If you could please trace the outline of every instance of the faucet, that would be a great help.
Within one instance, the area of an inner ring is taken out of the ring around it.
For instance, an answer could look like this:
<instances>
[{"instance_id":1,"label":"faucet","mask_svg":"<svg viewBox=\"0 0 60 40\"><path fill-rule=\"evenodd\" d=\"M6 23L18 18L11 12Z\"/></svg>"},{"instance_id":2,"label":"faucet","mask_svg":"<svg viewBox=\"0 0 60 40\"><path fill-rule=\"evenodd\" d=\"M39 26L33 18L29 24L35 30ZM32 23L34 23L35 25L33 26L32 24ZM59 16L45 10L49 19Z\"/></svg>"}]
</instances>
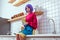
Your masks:
<instances>
[{"instance_id":1,"label":"faucet","mask_svg":"<svg viewBox=\"0 0 60 40\"><path fill-rule=\"evenodd\" d=\"M51 20L53 23L54 27L54 31L51 33L56 34L56 32L55 23L53 19L50 19L49 18L49 22Z\"/></svg>"}]
</instances>

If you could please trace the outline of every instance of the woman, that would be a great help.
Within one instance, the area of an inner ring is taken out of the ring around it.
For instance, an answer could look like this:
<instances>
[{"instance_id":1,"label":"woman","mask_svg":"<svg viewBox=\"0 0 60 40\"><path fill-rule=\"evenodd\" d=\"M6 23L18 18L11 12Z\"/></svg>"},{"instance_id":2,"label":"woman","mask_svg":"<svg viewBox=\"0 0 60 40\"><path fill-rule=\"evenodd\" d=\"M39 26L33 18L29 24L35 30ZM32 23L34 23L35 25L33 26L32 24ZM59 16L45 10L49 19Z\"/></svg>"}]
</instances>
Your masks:
<instances>
[{"instance_id":1,"label":"woman","mask_svg":"<svg viewBox=\"0 0 60 40\"><path fill-rule=\"evenodd\" d=\"M28 35L32 35L33 33L33 29L34 31L37 27L37 19L35 13L33 12L33 8L31 4L27 4L25 8L26 12L27 12L27 16L25 18L26 24L23 26L25 27L24 30L20 31L19 35L19 39L17 40L25 40L25 36Z\"/></svg>"}]
</instances>

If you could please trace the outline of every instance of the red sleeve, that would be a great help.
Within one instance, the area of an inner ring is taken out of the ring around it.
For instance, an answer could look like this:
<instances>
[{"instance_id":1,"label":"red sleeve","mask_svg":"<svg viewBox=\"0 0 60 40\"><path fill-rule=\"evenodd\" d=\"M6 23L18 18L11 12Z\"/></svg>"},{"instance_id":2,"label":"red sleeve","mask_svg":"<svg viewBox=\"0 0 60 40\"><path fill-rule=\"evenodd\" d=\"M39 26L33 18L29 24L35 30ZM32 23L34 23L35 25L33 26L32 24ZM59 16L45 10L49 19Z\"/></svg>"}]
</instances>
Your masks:
<instances>
[{"instance_id":1,"label":"red sleeve","mask_svg":"<svg viewBox=\"0 0 60 40\"><path fill-rule=\"evenodd\" d=\"M33 16L33 21L31 23L32 28L33 26L33 29L36 29L37 27L37 19L35 13Z\"/></svg>"}]
</instances>

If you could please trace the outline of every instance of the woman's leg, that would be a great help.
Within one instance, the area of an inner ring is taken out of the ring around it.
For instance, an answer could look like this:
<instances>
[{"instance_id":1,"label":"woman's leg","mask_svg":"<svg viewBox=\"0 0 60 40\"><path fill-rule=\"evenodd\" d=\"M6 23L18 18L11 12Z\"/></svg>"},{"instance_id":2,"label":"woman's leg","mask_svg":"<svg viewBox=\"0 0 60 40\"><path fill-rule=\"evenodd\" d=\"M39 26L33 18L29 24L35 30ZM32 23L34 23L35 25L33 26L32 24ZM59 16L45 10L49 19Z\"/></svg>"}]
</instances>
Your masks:
<instances>
[{"instance_id":1,"label":"woman's leg","mask_svg":"<svg viewBox=\"0 0 60 40\"><path fill-rule=\"evenodd\" d=\"M22 40L26 40L26 37L22 37L19 33L19 39Z\"/></svg>"},{"instance_id":2,"label":"woman's leg","mask_svg":"<svg viewBox=\"0 0 60 40\"><path fill-rule=\"evenodd\" d=\"M16 34L16 40L20 40L19 35L20 34Z\"/></svg>"}]
</instances>

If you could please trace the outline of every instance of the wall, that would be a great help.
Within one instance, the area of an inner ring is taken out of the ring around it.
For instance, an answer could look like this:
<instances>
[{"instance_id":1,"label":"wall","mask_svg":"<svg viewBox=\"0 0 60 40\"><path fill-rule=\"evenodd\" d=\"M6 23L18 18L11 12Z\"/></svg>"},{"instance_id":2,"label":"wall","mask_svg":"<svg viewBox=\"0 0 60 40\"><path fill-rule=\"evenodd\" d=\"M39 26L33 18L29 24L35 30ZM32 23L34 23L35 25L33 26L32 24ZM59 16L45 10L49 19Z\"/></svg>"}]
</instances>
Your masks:
<instances>
[{"instance_id":1,"label":"wall","mask_svg":"<svg viewBox=\"0 0 60 40\"><path fill-rule=\"evenodd\" d=\"M1 16L1 2L0 3L0 18ZM0 0L0 1L1 1L1 0Z\"/></svg>"},{"instance_id":2,"label":"wall","mask_svg":"<svg viewBox=\"0 0 60 40\"><path fill-rule=\"evenodd\" d=\"M59 19L60 19L59 16L60 14L58 12L59 7L59 3L60 1L58 0L46 0L41 2L42 6L47 12L46 12L48 17L53 19L55 22L56 32L59 33L59 22L60 24Z\"/></svg>"},{"instance_id":3,"label":"wall","mask_svg":"<svg viewBox=\"0 0 60 40\"><path fill-rule=\"evenodd\" d=\"M58 11L58 8L60 10L59 8L60 8L59 5L60 4L59 2L60 2L60 0L45 0L43 1L41 0L39 1L39 0L30 0L30 1L18 7L15 7L12 4L8 3L8 0L2 0L1 2L3 3L1 5L2 5L2 8L1 8L1 17L10 19L12 15L12 16L15 14L22 12L22 11L25 12L25 9L24 8L25 8L25 5L29 3L32 4L35 9L35 7L37 5L41 6L45 11L46 14L45 16L47 16L49 18L53 19L55 22L56 31L58 34L60 31L59 31L59 27L60 25L59 25L60 21L59 20L60 18L59 17L60 17L60 14L59 14L60 12ZM20 20L15 22L13 22L11 23L11 31L13 35L13 33L18 33L20 29L21 26L22 26L22 24ZM52 28L50 29L52 31L54 28L53 28L53 25L51 26ZM49 29L46 29L46 32L47 32L47 30L49 31ZM44 28L48 28L46 27L47 25ZM17 29L19 29L17 30ZM48 23L47 23L48 24ZM43 31L44 32L44 31Z\"/></svg>"}]
</instances>

